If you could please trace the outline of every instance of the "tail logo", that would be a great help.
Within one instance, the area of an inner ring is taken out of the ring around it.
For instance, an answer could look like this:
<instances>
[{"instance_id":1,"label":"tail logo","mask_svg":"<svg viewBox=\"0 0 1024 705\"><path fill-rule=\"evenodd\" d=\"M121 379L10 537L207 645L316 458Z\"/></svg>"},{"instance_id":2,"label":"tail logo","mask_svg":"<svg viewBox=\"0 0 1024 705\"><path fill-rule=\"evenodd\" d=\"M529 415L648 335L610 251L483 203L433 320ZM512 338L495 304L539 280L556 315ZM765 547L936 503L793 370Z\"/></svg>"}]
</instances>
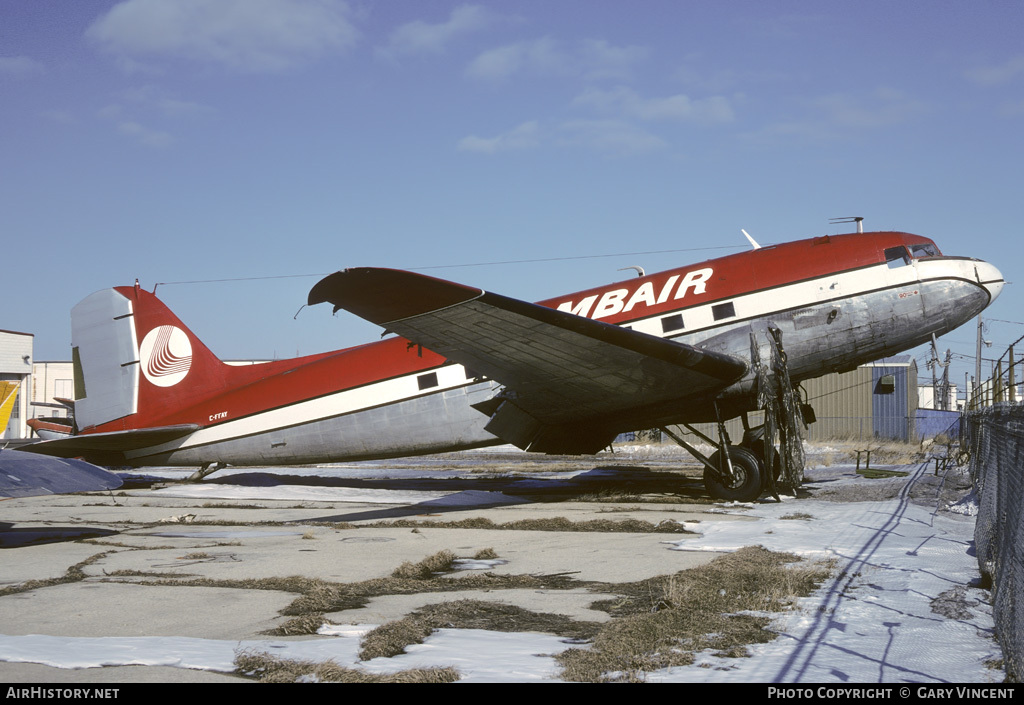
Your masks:
<instances>
[{"instance_id":1,"label":"tail logo","mask_svg":"<svg viewBox=\"0 0 1024 705\"><path fill-rule=\"evenodd\" d=\"M188 337L181 329L171 325L163 325L152 330L145 336L140 346L140 360L143 373L148 381L157 386L168 387L175 385L185 378L190 369L192 361L192 347Z\"/></svg>"}]
</instances>

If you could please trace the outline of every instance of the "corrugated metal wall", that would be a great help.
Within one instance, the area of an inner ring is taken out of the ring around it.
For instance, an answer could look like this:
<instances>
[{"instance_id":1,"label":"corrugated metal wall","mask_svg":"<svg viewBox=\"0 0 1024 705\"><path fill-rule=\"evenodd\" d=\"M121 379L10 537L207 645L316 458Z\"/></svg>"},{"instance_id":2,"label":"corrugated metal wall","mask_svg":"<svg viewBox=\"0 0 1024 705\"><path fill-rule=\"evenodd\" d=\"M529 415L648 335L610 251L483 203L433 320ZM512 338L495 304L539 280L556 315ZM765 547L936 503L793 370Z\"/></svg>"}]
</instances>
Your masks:
<instances>
[{"instance_id":1,"label":"corrugated metal wall","mask_svg":"<svg viewBox=\"0 0 1024 705\"><path fill-rule=\"evenodd\" d=\"M809 426L805 438L811 441L821 441L835 439L889 439L906 441L917 440L914 427L917 410L917 364L910 356L899 356L860 367L848 372L832 374L803 382L804 400L813 406L817 421ZM740 420L735 418L727 423L727 430L733 442L738 443L742 438L743 432ZM717 432L713 424L699 424L696 428L713 438L717 438ZM891 374L893 385L890 392L880 381ZM761 412L751 415L750 424L755 426L761 423Z\"/></svg>"}]
</instances>

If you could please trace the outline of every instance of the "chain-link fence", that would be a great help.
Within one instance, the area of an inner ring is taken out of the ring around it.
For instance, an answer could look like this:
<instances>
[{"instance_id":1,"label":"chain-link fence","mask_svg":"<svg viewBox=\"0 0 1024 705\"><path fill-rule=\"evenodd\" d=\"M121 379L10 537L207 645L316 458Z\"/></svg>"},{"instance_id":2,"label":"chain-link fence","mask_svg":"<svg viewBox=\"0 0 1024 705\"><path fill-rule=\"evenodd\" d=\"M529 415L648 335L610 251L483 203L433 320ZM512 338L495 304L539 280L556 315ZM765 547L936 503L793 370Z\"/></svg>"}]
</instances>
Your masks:
<instances>
[{"instance_id":1,"label":"chain-link fence","mask_svg":"<svg viewBox=\"0 0 1024 705\"><path fill-rule=\"evenodd\" d=\"M1024 420L1024 405L1003 403L966 413L962 431L961 447L970 451L970 468L979 505L975 531L976 552L982 575L991 580L993 599L993 611L997 636L1003 650L1006 674L1011 681L1020 682L1024 677L1024 556Z\"/></svg>"}]
</instances>

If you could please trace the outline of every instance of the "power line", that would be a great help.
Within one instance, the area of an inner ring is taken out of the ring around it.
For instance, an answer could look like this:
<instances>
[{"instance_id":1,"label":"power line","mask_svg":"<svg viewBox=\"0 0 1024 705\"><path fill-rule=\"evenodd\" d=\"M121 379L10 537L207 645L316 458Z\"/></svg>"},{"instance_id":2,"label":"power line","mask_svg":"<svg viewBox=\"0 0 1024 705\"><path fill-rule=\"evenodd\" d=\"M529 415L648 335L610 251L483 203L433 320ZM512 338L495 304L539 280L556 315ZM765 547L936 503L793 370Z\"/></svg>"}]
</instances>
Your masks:
<instances>
[{"instance_id":1,"label":"power line","mask_svg":"<svg viewBox=\"0 0 1024 705\"><path fill-rule=\"evenodd\" d=\"M404 268L410 271L417 271L452 268L463 268L517 264L566 261L633 256L731 249L736 249L740 246L718 246L714 247L691 248L604 254L513 260L452 264L446 264ZM193 284L238 282L298 278L321 277L326 276L334 272L265 276L158 282L154 285L154 292L158 286Z\"/></svg>"}]
</instances>

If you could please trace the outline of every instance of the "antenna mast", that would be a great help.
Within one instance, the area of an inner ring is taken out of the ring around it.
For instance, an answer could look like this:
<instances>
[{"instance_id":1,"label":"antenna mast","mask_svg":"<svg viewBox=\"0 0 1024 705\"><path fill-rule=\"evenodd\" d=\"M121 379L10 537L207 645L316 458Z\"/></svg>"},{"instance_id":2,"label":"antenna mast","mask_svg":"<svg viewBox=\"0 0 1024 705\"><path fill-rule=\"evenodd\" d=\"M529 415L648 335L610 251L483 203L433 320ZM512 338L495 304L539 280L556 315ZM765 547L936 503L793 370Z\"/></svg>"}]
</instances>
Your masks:
<instances>
[{"instance_id":1,"label":"antenna mast","mask_svg":"<svg viewBox=\"0 0 1024 705\"><path fill-rule=\"evenodd\" d=\"M847 223L851 223L855 222L857 226L857 233L864 233L862 223L865 218L858 216L853 216L851 217L847 217L833 218L828 221L832 224Z\"/></svg>"}]
</instances>

